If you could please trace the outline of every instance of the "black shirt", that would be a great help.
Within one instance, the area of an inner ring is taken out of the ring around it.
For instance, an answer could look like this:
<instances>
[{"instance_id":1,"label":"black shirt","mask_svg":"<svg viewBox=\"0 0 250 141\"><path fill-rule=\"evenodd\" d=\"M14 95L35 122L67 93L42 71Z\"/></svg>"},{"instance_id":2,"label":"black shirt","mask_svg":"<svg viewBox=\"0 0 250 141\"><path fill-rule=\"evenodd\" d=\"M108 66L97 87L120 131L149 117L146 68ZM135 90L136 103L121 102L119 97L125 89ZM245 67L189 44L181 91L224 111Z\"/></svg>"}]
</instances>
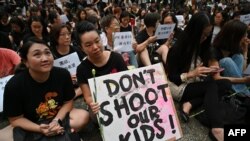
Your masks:
<instances>
[{"instance_id":1,"label":"black shirt","mask_svg":"<svg viewBox=\"0 0 250 141\"><path fill-rule=\"evenodd\" d=\"M83 84L81 83L88 84L88 79L92 78L93 77L92 73L92 69L95 69L96 71L95 77L96 75L96 77L104 75L118 72L122 71L127 70L127 67L121 55L115 52L111 52L110 56L107 63L103 66L102 67L98 67L96 66L87 59L83 60L79 66L77 68L77 76L78 84Z\"/></svg>"},{"instance_id":2,"label":"black shirt","mask_svg":"<svg viewBox=\"0 0 250 141\"><path fill-rule=\"evenodd\" d=\"M35 81L30 75L28 69L21 72L12 77L8 82L5 87L4 96L4 112L7 117L13 117L22 115L33 122L37 122L40 118L45 119L51 118L55 117L57 113L61 107L65 102L74 99L75 93L69 72L66 70L61 68L53 67L50 73L48 80L42 83Z\"/></svg>"}]
</instances>

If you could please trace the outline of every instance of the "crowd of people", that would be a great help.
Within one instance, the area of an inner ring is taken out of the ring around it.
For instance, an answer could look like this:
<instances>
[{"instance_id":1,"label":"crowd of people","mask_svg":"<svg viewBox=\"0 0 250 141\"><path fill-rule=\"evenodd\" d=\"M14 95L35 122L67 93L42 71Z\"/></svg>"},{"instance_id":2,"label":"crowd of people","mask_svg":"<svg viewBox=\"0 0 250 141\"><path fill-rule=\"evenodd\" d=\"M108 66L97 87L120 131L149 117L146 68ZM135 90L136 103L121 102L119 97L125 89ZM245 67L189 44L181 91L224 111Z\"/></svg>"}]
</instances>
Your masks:
<instances>
[{"instance_id":1,"label":"crowd of people","mask_svg":"<svg viewBox=\"0 0 250 141\"><path fill-rule=\"evenodd\" d=\"M73 132L79 132L91 119L97 123L96 115L100 109L99 104L94 101L89 88L88 79L93 77L93 68L95 72L94 77L127 70L132 66L136 68L159 63L163 63L171 92L175 101L180 103L181 119L188 123L190 111L203 105L207 113L213 139L220 141L224 140L223 117L220 113L223 109L219 103L224 95L231 93L236 93L246 98L250 97L248 86L250 77L243 74L250 61L250 54L248 50L250 42L250 25L240 20L240 16L250 14L250 3L243 4L236 1L216 1L202 0L198 2L177 0L173 1L163 0L152 1L136 0L117 0L105 2L101 0L90 1L80 0L71 1L57 0L32 0L28 2L24 0L11 0L1 4L0 21L0 78L14 74L6 85L4 93L4 113L13 127L18 127L26 131L39 133L49 137L64 133L64 128L59 123L69 116L69 124ZM81 62L77 68L76 75L72 75L64 69L53 66L53 61L66 56L76 52ZM128 32L132 32L132 45L133 51L121 52L115 50L113 36L115 32ZM158 40L155 35L158 24L175 24L175 27L169 38ZM73 102L75 98L82 95L89 108L85 110L73 108ZM51 119L48 124L39 124L42 119Z\"/></svg>"}]
</instances>

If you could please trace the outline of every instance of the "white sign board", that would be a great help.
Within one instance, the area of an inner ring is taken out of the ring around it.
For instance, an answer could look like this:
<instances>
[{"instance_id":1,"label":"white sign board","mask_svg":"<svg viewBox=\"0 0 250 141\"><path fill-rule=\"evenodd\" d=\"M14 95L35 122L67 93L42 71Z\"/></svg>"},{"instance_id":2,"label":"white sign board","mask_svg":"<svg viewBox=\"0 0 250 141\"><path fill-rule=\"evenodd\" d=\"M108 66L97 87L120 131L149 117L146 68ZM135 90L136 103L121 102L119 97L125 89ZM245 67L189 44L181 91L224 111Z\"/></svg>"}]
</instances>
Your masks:
<instances>
[{"instance_id":1,"label":"white sign board","mask_svg":"<svg viewBox=\"0 0 250 141\"><path fill-rule=\"evenodd\" d=\"M248 15L241 15L240 17L240 21L246 24L247 25L249 25L250 21L250 14L246 14Z\"/></svg>"},{"instance_id":2,"label":"white sign board","mask_svg":"<svg viewBox=\"0 0 250 141\"><path fill-rule=\"evenodd\" d=\"M155 35L157 38L158 39L165 39L169 38L170 35L173 31L175 27L175 24L165 24L161 25L158 25L156 30Z\"/></svg>"},{"instance_id":3,"label":"white sign board","mask_svg":"<svg viewBox=\"0 0 250 141\"><path fill-rule=\"evenodd\" d=\"M250 75L250 66L249 64L245 70L244 70L243 74L246 75Z\"/></svg>"},{"instance_id":4,"label":"white sign board","mask_svg":"<svg viewBox=\"0 0 250 141\"><path fill-rule=\"evenodd\" d=\"M184 26L185 22L185 20L183 16L184 15L176 15L176 17L178 21L178 27L180 27Z\"/></svg>"},{"instance_id":5,"label":"white sign board","mask_svg":"<svg viewBox=\"0 0 250 141\"><path fill-rule=\"evenodd\" d=\"M4 90L5 86L9 80L9 79L13 77L13 75L11 75L1 78L0 79L0 112L3 112L3 100Z\"/></svg>"},{"instance_id":6,"label":"white sign board","mask_svg":"<svg viewBox=\"0 0 250 141\"><path fill-rule=\"evenodd\" d=\"M94 78L88 80L92 95L96 101L100 104L100 109L98 118L102 135L105 141L125 141L123 140L132 141L164 141L172 139L179 139L182 137L182 133L170 91L165 74L165 71L160 63L154 65L107 75Z\"/></svg>"},{"instance_id":7,"label":"white sign board","mask_svg":"<svg viewBox=\"0 0 250 141\"><path fill-rule=\"evenodd\" d=\"M67 69L70 73L72 75L76 75L76 71L77 67L80 63L80 60L76 52L72 53L68 55L55 60L54 61L54 66L63 68Z\"/></svg>"},{"instance_id":8,"label":"white sign board","mask_svg":"<svg viewBox=\"0 0 250 141\"><path fill-rule=\"evenodd\" d=\"M114 32L113 35L113 41L114 51L121 52L128 52L133 50L132 45L133 35L132 37L132 32Z\"/></svg>"},{"instance_id":9,"label":"white sign board","mask_svg":"<svg viewBox=\"0 0 250 141\"><path fill-rule=\"evenodd\" d=\"M92 0L86 0L87 2L87 4L92 4Z\"/></svg>"},{"instance_id":10,"label":"white sign board","mask_svg":"<svg viewBox=\"0 0 250 141\"><path fill-rule=\"evenodd\" d=\"M69 20L67 16L64 14L65 15L60 15L61 22L62 24L66 24Z\"/></svg>"}]
</instances>

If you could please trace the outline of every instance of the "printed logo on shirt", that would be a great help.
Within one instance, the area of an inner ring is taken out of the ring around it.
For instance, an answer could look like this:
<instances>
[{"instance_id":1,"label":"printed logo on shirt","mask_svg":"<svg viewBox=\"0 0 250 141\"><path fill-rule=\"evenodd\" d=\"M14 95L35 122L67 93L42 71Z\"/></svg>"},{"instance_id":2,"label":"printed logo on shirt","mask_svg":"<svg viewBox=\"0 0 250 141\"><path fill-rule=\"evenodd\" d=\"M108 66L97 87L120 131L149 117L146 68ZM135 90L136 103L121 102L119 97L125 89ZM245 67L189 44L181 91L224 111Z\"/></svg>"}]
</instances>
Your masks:
<instances>
[{"instance_id":1,"label":"printed logo on shirt","mask_svg":"<svg viewBox=\"0 0 250 141\"><path fill-rule=\"evenodd\" d=\"M58 94L55 92L48 92L45 96L45 102L42 102L40 103L38 108L36 108L36 112L39 116L40 119L45 118L43 119L48 119L54 117L58 112L60 108L58 105L58 104L53 98L57 97Z\"/></svg>"}]
</instances>

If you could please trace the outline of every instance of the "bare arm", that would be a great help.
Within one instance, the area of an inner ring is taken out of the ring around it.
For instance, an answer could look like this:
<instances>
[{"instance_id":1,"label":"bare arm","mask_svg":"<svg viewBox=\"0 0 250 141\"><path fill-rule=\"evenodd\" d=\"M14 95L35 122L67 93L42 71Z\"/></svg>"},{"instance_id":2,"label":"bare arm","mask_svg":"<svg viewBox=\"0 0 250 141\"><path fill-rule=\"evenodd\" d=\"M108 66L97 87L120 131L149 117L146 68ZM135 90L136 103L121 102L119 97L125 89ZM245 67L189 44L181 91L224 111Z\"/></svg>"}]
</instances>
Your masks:
<instances>
[{"instance_id":1,"label":"bare arm","mask_svg":"<svg viewBox=\"0 0 250 141\"><path fill-rule=\"evenodd\" d=\"M142 52L146 47L147 49L148 44L149 44L155 41L156 40L156 36L152 36L150 37L146 40L140 44L137 45L136 52L139 52L137 53Z\"/></svg>"},{"instance_id":2,"label":"bare arm","mask_svg":"<svg viewBox=\"0 0 250 141\"><path fill-rule=\"evenodd\" d=\"M91 95L90 89L88 84L80 84L80 87L83 93L84 100L85 100L87 105L89 105L94 114L98 113L98 112L100 108L99 104L94 102L94 101Z\"/></svg>"},{"instance_id":3,"label":"bare arm","mask_svg":"<svg viewBox=\"0 0 250 141\"><path fill-rule=\"evenodd\" d=\"M22 116L24 115L19 115L21 116L11 117L8 118L10 123L13 127L19 127L25 130L35 132L41 132L40 127L39 125L31 121L24 117Z\"/></svg>"},{"instance_id":4,"label":"bare arm","mask_svg":"<svg viewBox=\"0 0 250 141\"><path fill-rule=\"evenodd\" d=\"M221 76L219 72L214 74L213 73L213 77L215 80L226 79L232 82L233 83L244 83L249 82L249 78L247 77L235 78L237 77L227 77ZM209 62L209 66L216 67L220 68L219 67L219 62L216 60L211 61Z\"/></svg>"},{"instance_id":5,"label":"bare arm","mask_svg":"<svg viewBox=\"0 0 250 141\"><path fill-rule=\"evenodd\" d=\"M65 118L66 114L72 110L73 106L73 100L72 100L65 102L58 112L55 118L53 119L59 119L63 120Z\"/></svg>"},{"instance_id":6,"label":"bare arm","mask_svg":"<svg viewBox=\"0 0 250 141\"><path fill-rule=\"evenodd\" d=\"M89 104L93 102L93 100L91 94L90 89L88 85L89 84L81 84L79 85L82 91L84 99L87 105L91 105Z\"/></svg>"}]
</instances>

